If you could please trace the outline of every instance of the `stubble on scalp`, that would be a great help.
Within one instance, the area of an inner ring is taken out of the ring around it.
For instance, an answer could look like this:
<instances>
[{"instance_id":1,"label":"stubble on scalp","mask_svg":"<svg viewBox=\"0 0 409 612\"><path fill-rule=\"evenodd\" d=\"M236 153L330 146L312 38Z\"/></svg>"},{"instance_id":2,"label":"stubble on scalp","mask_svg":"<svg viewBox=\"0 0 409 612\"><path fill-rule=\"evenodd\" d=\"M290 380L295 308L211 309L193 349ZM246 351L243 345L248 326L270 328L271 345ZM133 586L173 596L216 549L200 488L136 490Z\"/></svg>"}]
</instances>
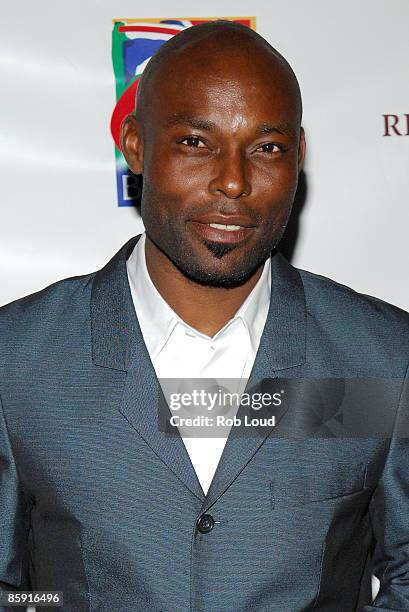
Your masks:
<instances>
[{"instance_id":1,"label":"stubble on scalp","mask_svg":"<svg viewBox=\"0 0 409 612\"><path fill-rule=\"evenodd\" d=\"M140 119L142 124L148 121L150 101L154 95L155 80L160 77L161 69L175 58L183 53L193 52L197 48L201 48L205 43L215 54L231 52L237 53L237 49L250 55L256 46L271 56L271 60L282 67L287 74L289 83L293 91L295 104L297 108L300 125L302 117L302 100L298 80L292 68L286 59L269 43L255 31L242 24L226 20L215 20L183 30L168 41L164 43L152 57L143 71L139 84L135 102L135 115Z\"/></svg>"}]
</instances>

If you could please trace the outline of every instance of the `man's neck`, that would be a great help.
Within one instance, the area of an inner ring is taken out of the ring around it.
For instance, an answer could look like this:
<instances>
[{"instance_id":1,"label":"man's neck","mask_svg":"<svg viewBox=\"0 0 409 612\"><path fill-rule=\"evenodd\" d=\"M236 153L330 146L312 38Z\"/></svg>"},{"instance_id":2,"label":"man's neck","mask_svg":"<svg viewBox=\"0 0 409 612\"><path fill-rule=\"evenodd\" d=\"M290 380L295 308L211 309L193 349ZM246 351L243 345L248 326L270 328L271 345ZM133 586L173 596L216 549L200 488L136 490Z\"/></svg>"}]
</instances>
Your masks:
<instances>
[{"instance_id":1,"label":"man's neck","mask_svg":"<svg viewBox=\"0 0 409 612\"><path fill-rule=\"evenodd\" d=\"M187 278L156 246L146 235L145 252L147 269L153 283L162 297L183 321L199 331L211 337L215 335L235 314L252 290L261 276L263 265L261 265L254 275L243 284L237 287L227 289L202 285Z\"/></svg>"}]
</instances>

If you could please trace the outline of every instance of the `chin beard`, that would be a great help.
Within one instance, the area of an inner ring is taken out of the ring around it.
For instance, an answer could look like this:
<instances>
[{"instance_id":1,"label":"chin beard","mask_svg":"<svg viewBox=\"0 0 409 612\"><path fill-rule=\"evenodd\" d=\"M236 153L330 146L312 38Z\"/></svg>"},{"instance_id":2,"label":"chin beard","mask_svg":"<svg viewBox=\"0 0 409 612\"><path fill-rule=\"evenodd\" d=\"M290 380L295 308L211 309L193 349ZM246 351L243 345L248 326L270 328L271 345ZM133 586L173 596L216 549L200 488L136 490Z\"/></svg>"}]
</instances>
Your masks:
<instances>
[{"instance_id":1,"label":"chin beard","mask_svg":"<svg viewBox=\"0 0 409 612\"><path fill-rule=\"evenodd\" d=\"M207 248L216 258L220 259L235 248L234 244L221 243L217 243L205 240L204 243Z\"/></svg>"},{"instance_id":2,"label":"chin beard","mask_svg":"<svg viewBox=\"0 0 409 612\"><path fill-rule=\"evenodd\" d=\"M201 265L201 262L196 260L195 255L187 245L183 247L180 240L164 244L157 241L146 231L150 239L175 267L188 279L200 285L209 287L230 289L240 286L250 279L265 262L277 245L278 241L263 240L263 244L256 245L241 262L241 265L223 271L223 265L217 265L212 269L207 269ZM217 243L209 241L202 241L215 260L222 261L237 246L226 243Z\"/></svg>"},{"instance_id":3,"label":"chin beard","mask_svg":"<svg viewBox=\"0 0 409 612\"><path fill-rule=\"evenodd\" d=\"M258 260L243 262L242 268L235 270L231 270L226 273L221 272L207 271L190 260L189 263L184 261L177 261L171 258L165 253L170 260L179 270L182 274L191 280L201 285L211 287L228 289L240 286L250 279L271 254L270 248L259 254ZM234 249L235 245L206 242L206 246L209 250L217 259L221 259L228 253Z\"/></svg>"}]
</instances>

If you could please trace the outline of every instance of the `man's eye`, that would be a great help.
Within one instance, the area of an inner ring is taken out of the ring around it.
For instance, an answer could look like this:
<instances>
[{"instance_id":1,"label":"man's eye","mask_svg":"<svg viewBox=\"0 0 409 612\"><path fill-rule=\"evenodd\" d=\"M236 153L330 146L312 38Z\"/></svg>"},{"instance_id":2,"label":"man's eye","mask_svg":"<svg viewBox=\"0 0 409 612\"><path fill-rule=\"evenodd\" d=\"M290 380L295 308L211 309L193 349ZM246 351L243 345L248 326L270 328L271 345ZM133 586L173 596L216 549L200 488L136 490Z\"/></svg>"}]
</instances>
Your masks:
<instances>
[{"instance_id":1,"label":"man's eye","mask_svg":"<svg viewBox=\"0 0 409 612\"><path fill-rule=\"evenodd\" d=\"M180 143L185 144L190 147L197 148L201 148L205 146L203 142L201 141L199 137L194 136L190 136L185 138Z\"/></svg>"},{"instance_id":2,"label":"man's eye","mask_svg":"<svg viewBox=\"0 0 409 612\"><path fill-rule=\"evenodd\" d=\"M262 145L256 150L260 150L265 153L274 153L278 152L282 150L282 148L274 143L267 143Z\"/></svg>"}]
</instances>

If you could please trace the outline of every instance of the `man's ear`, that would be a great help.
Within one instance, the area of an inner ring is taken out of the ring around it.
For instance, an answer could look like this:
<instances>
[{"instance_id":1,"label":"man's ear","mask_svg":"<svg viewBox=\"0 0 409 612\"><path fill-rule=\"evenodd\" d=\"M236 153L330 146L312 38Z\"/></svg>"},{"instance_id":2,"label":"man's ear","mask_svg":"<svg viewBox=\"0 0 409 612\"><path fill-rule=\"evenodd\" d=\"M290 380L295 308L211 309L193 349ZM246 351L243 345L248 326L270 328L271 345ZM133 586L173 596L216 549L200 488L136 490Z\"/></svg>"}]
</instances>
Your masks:
<instances>
[{"instance_id":1,"label":"man's ear","mask_svg":"<svg viewBox=\"0 0 409 612\"><path fill-rule=\"evenodd\" d=\"M298 153L298 169L300 172L303 167L304 159L305 159L306 147L305 132L302 126L300 129L300 135Z\"/></svg>"},{"instance_id":2,"label":"man's ear","mask_svg":"<svg viewBox=\"0 0 409 612\"><path fill-rule=\"evenodd\" d=\"M120 141L122 152L130 169L133 173L138 175L143 173L143 144L141 134L141 129L138 121L134 114L129 114L123 121L121 127L121 132Z\"/></svg>"}]
</instances>

